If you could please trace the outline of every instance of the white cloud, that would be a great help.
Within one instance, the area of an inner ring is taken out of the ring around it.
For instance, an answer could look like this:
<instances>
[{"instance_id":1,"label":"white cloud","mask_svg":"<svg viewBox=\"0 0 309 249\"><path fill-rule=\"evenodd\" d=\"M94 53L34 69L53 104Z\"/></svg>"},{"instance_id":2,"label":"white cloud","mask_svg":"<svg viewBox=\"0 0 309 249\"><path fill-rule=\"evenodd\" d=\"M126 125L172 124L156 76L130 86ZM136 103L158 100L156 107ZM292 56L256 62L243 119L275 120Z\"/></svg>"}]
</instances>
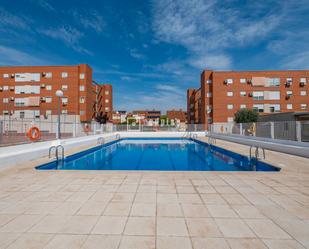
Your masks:
<instances>
[{"instance_id":1,"label":"white cloud","mask_svg":"<svg viewBox=\"0 0 309 249\"><path fill-rule=\"evenodd\" d=\"M9 30L10 28L29 29L28 23L26 22L30 20L25 18L21 16L15 15L7 11L0 7L0 30Z\"/></svg>"},{"instance_id":2,"label":"white cloud","mask_svg":"<svg viewBox=\"0 0 309 249\"><path fill-rule=\"evenodd\" d=\"M239 47L262 41L279 25L283 15L280 13L281 5L272 6L276 11L272 12L271 10L263 9L263 15L260 14L255 16L255 8L252 8L249 16L245 9L250 6L234 7L232 6L230 1L223 2L218 0L153 0L153 28L156 37L159 41L181 45L187 49L189 53L188 63L197 68L201 68L210 67L215 69L230 68L232 61L225 49ZM215 58L217 53L219 58Z\"/></svg>"},{"instance_id":3,"label":"white cloud","mask_svg":"<svg viewBox=\"0 0 309 249\"><path fill-rule=\"evenodd\" d=\"M98 33L102 32L106 24L105 23L102 15L97 11L92 9L88 10L79 11L75 9L73 10L70 11L70 12L76 21L77 22L81 24L85 29L92 29Z\"/></svg>"},{"instance_id":4,"label":"white cloud","mask_svg":"<svg viewBox=\"0 0 309 249\"><path fill-rule=\"evenodd\" d=\"M36 0L36 2L39 6L48 11L54 11L52 12L56 11L54 7L46 0Z\"/></svg>"},{"instance_id":5,"label":"white cloud","mask_svg":"<svg viewBox=\"0 0 309 249\"><path fill-rule=\"evenodd\" d=\"M8 66L9 65L40 65L45 64L48 62L47 61L28 53L12 48L5 46L0 45L0 55L1 59L0 64L4 66L4 65ZM50 64L50 60L48 63Z\"/></svg>"},{"instance_id":6,"label":"white cloud","mask_svg":"<svg viewBox=\"0 0 309 249\"><path fill-rule=\"evenodd\" d=\"M56 29L54 29L40 30L39 32L45 35L63 42L69 47L80 53L87 54L91 55L92 53L88 50L84 48L80 45L80 39L84 37L84 33L83 33L76 29L69 26L65 27L64 26Z\"/></svg>"},{"instance_id":7,"label":"white cloud","mask_svg":"<svg viewBox=\"0 0 309 249\"><path fill-rule=\"evenodd\" d=\"M129 52L131 56L132 57L136 59L145 59L145 55L137 51L139 50L135 49L130 49Z\"/></svg>"}]
</instances>

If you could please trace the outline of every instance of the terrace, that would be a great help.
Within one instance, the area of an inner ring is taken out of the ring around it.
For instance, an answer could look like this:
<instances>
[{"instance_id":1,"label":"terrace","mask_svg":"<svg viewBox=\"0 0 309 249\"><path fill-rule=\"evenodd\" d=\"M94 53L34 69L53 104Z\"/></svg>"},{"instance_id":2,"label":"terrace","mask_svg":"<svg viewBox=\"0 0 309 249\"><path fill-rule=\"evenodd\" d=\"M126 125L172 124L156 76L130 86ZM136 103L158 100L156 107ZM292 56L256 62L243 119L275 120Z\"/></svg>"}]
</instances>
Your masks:
<instances>
[{"instance_id":1,"label":"terrace","mask_svg":"<svg viewBox=\"0 0 309 249\"><path fill-rule=\"evenodd\" d=\"M281 172L226 172L204 171L125 171L57 170L37 171L33 167L49 161L46 155L49 144L44 148L45 156L35 159L16 159L14 163L1 170L0 187L0 248L103 248L140 248L176 249L238 248L267 248L271 249L282 248L309 248L309 243L309 172L308 167L309 159L277 152L267 151L266 162L281 168ZM66 156L96 145L98 134L82 138L65 139ZM217 139L216 146L248 156L248 146ZM139 136L163 136L161 132L144 132ZM165 136L183 136L182 132L164 132ZM196 133L200 141L209 141L202 133ZM11 154L15 151L25 145L11 146ZM72 140L80 139L79 146L73 146ZM133 136L137 136L138 132L128 132ZM110 138L113 133L105 136L106 141Z\"/></svg>"}]
</instances>

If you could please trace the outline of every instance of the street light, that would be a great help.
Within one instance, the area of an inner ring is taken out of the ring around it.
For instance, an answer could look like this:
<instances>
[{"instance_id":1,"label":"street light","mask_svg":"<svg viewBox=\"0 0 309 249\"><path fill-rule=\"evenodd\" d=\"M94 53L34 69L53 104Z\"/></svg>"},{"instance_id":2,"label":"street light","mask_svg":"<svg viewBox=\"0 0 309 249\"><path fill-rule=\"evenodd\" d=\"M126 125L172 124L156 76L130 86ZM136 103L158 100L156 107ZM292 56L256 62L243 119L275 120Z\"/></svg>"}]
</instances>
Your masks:
<instances>
[{"instance_id":1,"label":"street light","mask_svg":"<svg viewBox=\"0 0 309 249\"><path fill-rule=\"evenodd\" d=\"M59 139L61 139L60 122L60 114L61 116L60 111L61 99L63 96L63 92L61 90L57 90L56 93L57 98L58 96L58 117L57 132L56 138Z\"/></svg>"}]
</instances>

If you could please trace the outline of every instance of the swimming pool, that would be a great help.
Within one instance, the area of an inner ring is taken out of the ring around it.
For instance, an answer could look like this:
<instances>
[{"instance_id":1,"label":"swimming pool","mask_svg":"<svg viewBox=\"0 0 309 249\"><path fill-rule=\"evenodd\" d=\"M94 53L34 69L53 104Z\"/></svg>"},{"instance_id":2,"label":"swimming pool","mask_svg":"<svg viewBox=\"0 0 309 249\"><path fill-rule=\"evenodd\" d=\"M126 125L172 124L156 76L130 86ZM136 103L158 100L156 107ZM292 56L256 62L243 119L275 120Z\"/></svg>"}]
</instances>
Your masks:
<instances>
[{"instance_id":1,"label":"swimming pool","mask_svg":"<svg viewBox=\"0 0 309 249\"><path fill-rule=\"evenodd\" d=\"M66 157L63 161L55 161L36 167L39 170L149 170L172 171L278 171L281 169L259 161L254 159L250 161L247 157L235 153L216 146L211 146L198 140L177 138L125 138L89 149L85 151Z\"/></svg>"}]
</instances>

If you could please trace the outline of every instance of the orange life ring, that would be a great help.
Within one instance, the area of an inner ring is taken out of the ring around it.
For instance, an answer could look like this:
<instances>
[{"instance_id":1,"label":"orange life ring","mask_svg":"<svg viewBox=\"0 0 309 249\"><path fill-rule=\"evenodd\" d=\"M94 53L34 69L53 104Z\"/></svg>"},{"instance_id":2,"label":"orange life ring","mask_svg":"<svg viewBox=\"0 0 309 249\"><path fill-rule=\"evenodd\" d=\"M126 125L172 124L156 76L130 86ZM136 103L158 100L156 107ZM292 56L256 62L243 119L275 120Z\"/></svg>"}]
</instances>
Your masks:
<instances>
[{"instance_id":1,"label":"orange life ring","mask_svg":"<svg viewBox=\"0 0 309 249\"><path fill-rule=\"evenodd\" d=\"M36 141L40 139L41 137L41 133L38 127L32 126L34 127L30 127L27 133L27 135L31 141Z\"/></svg>"},{"instance_id":2,"label":"orange life ring","mask_svg":"<svg viewBox=\"0 0 309 249\"><path fill-rule=\"evenodd\" d=\"M85 133L90 132L90 126L87 124L84 125L84 131L87 132Z\"/></svg>"}]
</instances>

